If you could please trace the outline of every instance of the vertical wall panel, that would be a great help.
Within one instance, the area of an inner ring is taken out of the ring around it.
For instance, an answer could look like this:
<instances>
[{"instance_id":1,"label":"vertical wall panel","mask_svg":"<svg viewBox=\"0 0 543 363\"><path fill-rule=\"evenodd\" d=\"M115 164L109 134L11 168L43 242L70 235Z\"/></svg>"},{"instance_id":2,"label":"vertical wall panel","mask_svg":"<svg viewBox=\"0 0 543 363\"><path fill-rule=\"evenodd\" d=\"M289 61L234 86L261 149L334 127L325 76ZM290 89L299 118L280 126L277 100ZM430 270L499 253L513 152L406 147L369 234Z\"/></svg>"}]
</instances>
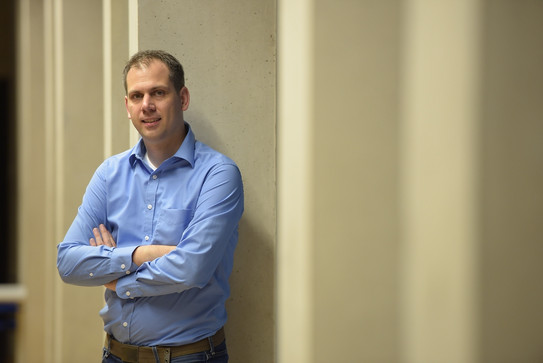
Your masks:
<instances>
[{"instance_id":1,"label":"vertical wall panel","mask_svg":"<svg viewBox=\"0 0 543 363\"><path fill-rule=\"evenodd\" d=\"M128 0L128 6L127 10L128 18L128 43L129 57L135 53L139 50L139 8L140 0ZM139 135L137 131L130 122L129 131L129 137L130 145L135 145L139 139Z\"/></svg>"},{"instance_id":2,"label":"vertical wall panel","mask_svg":"<svg viewBox=\"0 0 543 363\"><path fill-rule=\"evenodd\" d=\"M111 145L111 155L116 154L126 150L130 147L130 131L133 127L131 122L127 116L124 99L125 94L122 77L122 71L126 62L130 56L129 47L129 5L127 0L109 0L110 4L110 16L111 21L110 30L111 30L109 43L111 47L109 50L110 57L108 59L110 72L109 87L108 93L110 98L111 108L109 117L111 121L110 125Z\"/></svg>"},{"instance_id":3,"label":"vertical wall panel","mask_svg":"<svg viewBox=\"0 0 543 363\"><path fill-rule=\"evenodd\" d=\"M230 280L232 289L227 306L229 321L226 327L232 363L257 362L274 362L274 265L275 231L275 0L202 1L198 0L176 1L139 0L139 49L164 49L174 54L185 67L187 86L191 93L191 104L184 116L194 129L197 138L227 155L237 162L243 175L245 192L245 212L240 225L240 237L235 256L234 269Z\"/></svg>"},{"instance_id":4,"label":"vertical wall panel","mask_svg":"<svg viewBox=\"0 0 543 363\"><path fill-rule=\"evenodd\" d=\"M309 1L301 4L283 0L279 5L279 61L278 178L279 182L278 245L278 355L280 363L297 362L398 362L398 297L398 141L399 65L401 8L399 1Z\"/></svg>"},{"instance_id":5,"label":"vertical wall panel","mask_svg":"<svg viewBox=\"0 0 543 363\"><path fill-rule=\"evenodd\" d=\"M313 2L309 0L299 1L285 0L278 3L278 85L277 174L278 187L277 194L277 258L276 269L277 283L276 287L277 331L277 362L313 363L315 358L314 342L313 269L314 243L313 224L314 212L312 179L314 166L313 152L314 84L314 55Z\"/></svg>"},{"instance_id":6,"label":"vertical wall panel","mask_svg":"<svg viewBox=\"0 0 543 363\"><path fill-rule=\"evenodd\" d=\"M516 362L537 362L543 360L543 346L540 339L543 334L543 317L540 312L543 301L543 290L540 285L543 274L543 222L543 62L543 1L484 1L484 42L483 75L484 83L481 144L482 187L478 199L482 206L481 287L481 318L479 322L482 328L481 362L495 363Z\"/></svg>"},{"instance_id":7,"label":"vertical wall panel","mask_svg":"<svg viewBox=\"0 0 543 363\"><path fill-rule=\"evenodd\" d=\"M79 362L95 362L100 356L103 335L98 311L103 304L103 288L84 288L65 285L61 282L56 269L56 245L60 242L77 211L86 185L103 156L102 105L102 67L101 2L80 0L76 1L49 0L23 2L20 7L20 24L19 55L22 59L20 73L20 103L19 152L21 156L19 165L20 215L19 231L21 258L21 279L30 293L22 308L20 331L18 335L18 362L44 362L48 363ZM34 100L30 106L28 99Z\"/></svg>"},{"instance_id":8,"label":"vertical wall panel","mask_svg":"<svg viewBox=\"0 0 543 363\"><path fill-rule=\"evenodd\" d=\"M58 211L56 218L58 228L55 232L55 244L61 241L76 214L86 187L94 171L104 158L103 125L103 107L102 2L90 0L76 1L58 1L62 7L58 21L62 24L60 36L55 40L57 76L56 86L59 91L55 96L59 107L55 116L57 123L53 142L56 146L56 173L57 201L55 206ZM60 331L62 341L60 357L62 362L78 361L83 362L95 361L100 354L102 342L102 324L98 313L103 304L103 287L87 288L74 286L61 283L61 301L55 302L63 307L58 318L62 320Z\"/></svg>"},{"instance_id":9,"label":"vertical wall panel","mask_svg":"<svg viewBox=\"0 0 543 363\"><path fill-rule=\"evenodd\" d=\"M480 88L479 65L479 3L471 0L433 3L423 0L406 1L402 77L402 146L401 150L402 170L401 188L402 196L402 319L403 357L406 362L477 362L477 284L478 208L476 196L478 182L477 139L479 128L479 92Z\"/></svg>"},{"instance_id":10,"label":"vertical wall panel","mask_svg":"<svg viewBox=\"0 0 543 363\"><path fill-rule=\"evenodd\" d=\"M398 356L398 177L398 119L401 1L336 1L316 0L315 4L314 27L315 56L314 61L314 121L312 127L314 172L311 180L314 204L314 261L313 266L315 347L327 346L335 348L316 353L314 362L352 361L371 362L398 362Z\"/></svg>"},{"instance_id":11,"label":"vertical wall panel","mask_svg":"<svg viewBox=\"0 0 543 363\"><path fill-rule=\"evenodd\" d=\"M18 224L17 228L19 261L19 280L28 290L27 299L21 307L17 332L17 362L52 362L46 354L46 335L51 335L50 322L51 311L46 310L44 295L49 292L47 281L52 279L52 267L44 257L49 246L43 241L46 230L46 220L44 216L46 193L46 186L44 178L46 172L45 157L45 105L47 100L44 79L44 3L28 0L21 0L18 7L18 65L17 84L18 94L17 120L18 172L17 178L18 186ZM31 343L34 349L26 349Z\"/></svg>"}]
</instances>

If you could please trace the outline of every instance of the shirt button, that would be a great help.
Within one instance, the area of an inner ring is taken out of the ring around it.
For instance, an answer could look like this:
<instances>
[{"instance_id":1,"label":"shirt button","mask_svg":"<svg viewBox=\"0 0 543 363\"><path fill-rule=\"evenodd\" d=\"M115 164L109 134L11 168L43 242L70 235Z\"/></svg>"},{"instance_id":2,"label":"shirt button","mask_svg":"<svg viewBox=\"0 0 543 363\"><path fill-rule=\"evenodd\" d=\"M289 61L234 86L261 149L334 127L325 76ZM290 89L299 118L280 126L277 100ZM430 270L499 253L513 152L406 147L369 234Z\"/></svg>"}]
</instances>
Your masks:
<instances>
[{"instance_id":1,"label":"shirt button","mask_svg":"<svg viewBox=\"0 0 543 363\"><path fill-rule=\"evenodd\" d=\"M145 236L145 240L147 241L151 238L149 236Z\"/></svg>"},{"instance_id":2,"label":"shirt button","mask_svg":"<svg viewBox=\"0 0 543 363\"><path fill-rule=\"evenodd\" d=\"M130 292L128 290L126 293L126 296L130 296Z\"/></svg>"},{"instance_id":3,"label":"shirt button","mask_svg":"<svg viewBox=\"0 0 543 363\"><path fill-rule=\"evenodd\" d=\"M121 266L121 270L122 268L123 270L127 267L126 266L125 264L121 264L120 268Z\"/></svg>"},{"instance_id":4,"label":"shirt button","mask_svg":"<svg viewBox=\"0 0 543 363\"><path fill-rule=\"evenodd\" d=\"M153 207L150 203L147 207L150 211Z\"/></svg>"},{"instance_id":5,"label":"shirt button","mask_svg":"<svg viewBox=\"0 0 543 363\"><path fill-rule=\"evenodd\" d=\"M122 323L123 327L127 327L128 325L128 323L126 322L124 322Z\"/></svg>"},{"instance_id":6,"label":"shirt button","mask_svg":"<svg viewBox=\"0 0 543 363\"><path fill-rule=\"evenodd\" d=\"M92 272L88 274L90 275L88 276L93 277L94 276Z\"/></svg>"},{"instance_id":7,"label":"shirt button","mask_svg":"<svg viewBox=\"0 0 543 363\"><path fill-rule=\"evenodd\" d=\"M126 275L129 275L131 273L128 269L128 271L126 271Z\"/></svg>"},{"instance_id":8,"label":"shirt button","mask_svg":"<svg viewBox=\"0 0 543 363\"><path fill-rule=\"evenodd\" d=\"M152 177L155 181L158 177L155 173Z\"/></svg>"}]
</instances>

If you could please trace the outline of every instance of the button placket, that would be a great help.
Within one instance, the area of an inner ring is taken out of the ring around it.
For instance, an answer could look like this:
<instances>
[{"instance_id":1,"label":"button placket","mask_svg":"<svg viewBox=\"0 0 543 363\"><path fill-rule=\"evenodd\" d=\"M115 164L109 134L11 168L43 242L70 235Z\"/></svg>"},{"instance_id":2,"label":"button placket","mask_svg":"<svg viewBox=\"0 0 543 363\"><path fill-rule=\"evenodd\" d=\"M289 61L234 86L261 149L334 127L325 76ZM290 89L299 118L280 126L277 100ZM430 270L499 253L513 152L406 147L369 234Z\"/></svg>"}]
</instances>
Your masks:
<instances>
[{"instance_id":1,"label":"button placket","mask_svg":"<svg viewBox=\"0 0 543 363\"><path fill-rule=\"evenodd\" d=\"M156 201L159 182L160 179L157 173L150 174L150 176L146 184L145 189L145 202L146 210L144 219L143 230L143 243L150 242L153 231L153 221L155 217Z\"/></svg>"}]
</instances>

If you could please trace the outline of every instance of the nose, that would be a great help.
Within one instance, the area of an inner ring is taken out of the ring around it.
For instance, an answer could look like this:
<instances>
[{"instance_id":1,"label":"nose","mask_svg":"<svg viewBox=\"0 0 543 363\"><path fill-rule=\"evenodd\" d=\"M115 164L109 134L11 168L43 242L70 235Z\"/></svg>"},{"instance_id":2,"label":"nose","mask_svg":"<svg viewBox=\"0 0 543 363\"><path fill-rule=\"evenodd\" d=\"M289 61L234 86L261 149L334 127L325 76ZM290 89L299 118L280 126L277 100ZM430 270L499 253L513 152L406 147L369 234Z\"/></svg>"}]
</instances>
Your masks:
<instances>
[{"instance_id":1,"label":"nose","mask_svg":"<svg viewBox=\"0 0 543 363\"><path fill-rule=\"evenodd\" d=\"M147 94L143 96L142 109L145 111L155 111L156 109L152 99L150 95Z\"/></svg>"}]
</instances>

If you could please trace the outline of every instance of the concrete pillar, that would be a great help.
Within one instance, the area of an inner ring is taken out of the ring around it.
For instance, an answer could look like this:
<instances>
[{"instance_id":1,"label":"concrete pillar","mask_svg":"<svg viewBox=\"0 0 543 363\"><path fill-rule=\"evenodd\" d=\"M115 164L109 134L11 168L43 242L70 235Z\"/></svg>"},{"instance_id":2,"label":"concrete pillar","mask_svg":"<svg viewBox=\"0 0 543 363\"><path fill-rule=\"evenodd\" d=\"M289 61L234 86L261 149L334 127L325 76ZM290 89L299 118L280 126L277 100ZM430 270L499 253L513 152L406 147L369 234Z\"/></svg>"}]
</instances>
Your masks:
<instances>
[{"instance_id":1,"label":"concrete pillar","mask_svg":"<svg viewBox=\"0 0 543 363\"><path fill-rule=\"evenodd\" d=\"M538 282L542 267L541 228L542 142L542 107L542 3L537 1L367 1L363 2L306 0L297 2L279 1L278 26L278 342L278 362L360 361L365 362L487 362L536 361L541 359L539 307L543 298Z\"/></svg>"},{"instance_id":2,"label":"concrete pillar","mask_svg":"<svg viewBox=\"0 0 543 363\"><path fill-rule=\"evenodd\" d=\"M229 320L225 328L232 362L274 362L274 274L276 194L275 178L276 150L275 98L276 90L275 57L276 45L275 0L199 1L140 1L138 16L138 49L164 49L173 53L185 66L186 84L191 93L191 105L184 118L193 126L197 138L235 160L243 176L245 192L245 211L240 226L238 246L236 250L234 270L230 280L232 291L227 306Z\"/></svg>"},{"instance_id":3,"label":"concrete pillar","mask_svg":"<svg viewBox=\"0 0 543 363\"><path fill-rule=\"evenodd\" d=\"M280 1L278 7L278 184L278 361L282 363L349 362L397 362L399 357L398 279L399 263L398 166L399 114L400 2L394 1Z\"/></svg>"},{"instance_id":4,"label":"concrete pillar","mask_svg":"<svg viewBox=\"0 0 543 363\"><path fill-rule=\"evenodd\" d=\"M400 143L401 176L400 180L402 229L401 238L401 323L402 360L406 362L476 362L478 285L479 206L477 200L479 181L478 141L480 109L480 3L473 0L436 2L414 0L406 2L403 19L402 92L401 132Z\"/></svg>"},{"instance_id":5,"label":"concrete pillar","mask_svg":"<svg viewBox=\"0 0 543 363\"><path fill-rule=\"evenodd\" d=\"M76 212L86 185L95 169L103 159L103 126L100 119L103 114L102 8L100 3L86 0L70 1L53 0L49 1L21 1L19 5L20 28L19 51L20 66L19 73L19 190L19 239L21 258L20 279L30 293L23 306L18 333L18 362L92 362L99 359L103 336L98 312L103 304L103 288L84 289L63 284L59 279L56 269L56 244L61 241Z\"/></svg>"},{"instance_id":6,"label":"concrete pillar","mask_svg":"<svg viewBox=\"0 0 543 363\"><path fill-rule=\"evenodd\" d=\"M482 20L484 45L481 73L483 84L480 148L481 179L478 200L481 206L481 218L480 222L481 244L479 249L480 265L480 315L478 321L481 327L481 362L535 362L543 359L543 347L538 339L543 333L543 317L540 313L540 308L543 304L543 293L539 281L543 273L543 246L541 239L543 228L541 221L543 214L543 105L543 12L543 1L494 1L488 0L484 3Z\"/></svg>"}]
</instances>

